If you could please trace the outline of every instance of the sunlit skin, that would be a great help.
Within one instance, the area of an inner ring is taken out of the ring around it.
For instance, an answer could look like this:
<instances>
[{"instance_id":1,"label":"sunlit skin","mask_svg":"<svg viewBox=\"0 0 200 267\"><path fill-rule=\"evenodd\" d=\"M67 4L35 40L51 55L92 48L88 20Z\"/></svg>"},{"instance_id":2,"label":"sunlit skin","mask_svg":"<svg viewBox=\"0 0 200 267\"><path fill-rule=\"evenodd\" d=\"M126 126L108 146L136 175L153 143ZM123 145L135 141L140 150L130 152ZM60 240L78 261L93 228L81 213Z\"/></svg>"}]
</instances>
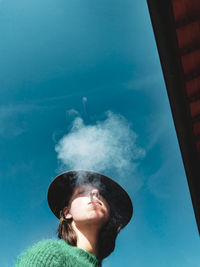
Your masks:
<instances>
[{"instance_id":1,"label":"sunlit skin","mask_svg":"<svg viewBox=\"0 0 200 267\"><path fill-rule=\"evenodd\" d=\"M99 254L98 253L97 243L99 231L104 224L108 221L109 217L109 206L106 200L99 194L99 190L91 185L90 184L84 185L76 187L69 202L69 206L64 208L64 216L68 219L72 219L72 225L77 235L77 247L86 250L95 255Z\"/></svg>"}]
</instances>

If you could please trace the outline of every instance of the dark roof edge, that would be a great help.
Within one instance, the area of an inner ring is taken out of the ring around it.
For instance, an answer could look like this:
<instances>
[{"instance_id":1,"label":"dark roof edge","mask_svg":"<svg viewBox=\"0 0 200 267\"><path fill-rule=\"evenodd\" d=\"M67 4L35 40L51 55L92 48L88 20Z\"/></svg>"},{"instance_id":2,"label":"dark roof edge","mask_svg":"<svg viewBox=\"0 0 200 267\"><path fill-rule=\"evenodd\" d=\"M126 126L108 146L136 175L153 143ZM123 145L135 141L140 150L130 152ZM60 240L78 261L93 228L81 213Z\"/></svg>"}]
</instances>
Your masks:
<instances>
[{"instance_id":1,"label":"dark roof edge","mask_svg":"<svg viewBox=\"0 0 200 267\"><path fill-rule=\"evenodd\" d=\"M173 15L172 5L170 0L147 0L149 10L153 28L164 77L171 109L176 131L181 152L186 173L192 201L199 233L200 235L200 161L199 154L197 151L192 130L192 126L189 107L188 105L185 85L184 80L184 75L178 51L178 46Z\"/></svg>"}]
</instances>

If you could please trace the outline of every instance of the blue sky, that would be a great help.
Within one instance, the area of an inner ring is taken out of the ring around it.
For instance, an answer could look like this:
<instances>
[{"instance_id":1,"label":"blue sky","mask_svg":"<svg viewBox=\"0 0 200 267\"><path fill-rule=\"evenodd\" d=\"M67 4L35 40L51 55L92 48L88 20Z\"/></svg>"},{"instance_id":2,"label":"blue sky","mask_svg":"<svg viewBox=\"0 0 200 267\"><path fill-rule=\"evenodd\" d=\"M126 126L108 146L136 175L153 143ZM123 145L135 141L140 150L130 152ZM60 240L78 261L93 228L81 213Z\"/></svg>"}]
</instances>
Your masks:
<instances>
[{"instance_id":1,"label":"blue sky","mask_svg":"<svg viewBox=\"0 0 200 267\"><path fill-rule=\"evenodd\" d=\"M69 110L76 110L84 120L86 125L96 125L96 121L104 121L108 110L121 115L127 120L133 132L137 134L137 146L145 150L145 155L136 161L137 167L134 171L134 175L127 175L119 181L130 195L134 205L134 215L132 221L119 235L114 253L104 261L103 266L152 267L198 267L200 259L199 248L199 238L185 174L170 109L147 7L146 0L111 0L107 1L75 0L18 0L0 0L0 33L1 37L0 48L0 87L0 163L0 207L1 251L0 266L12 267L19 253L37 241L48 238L56 238L57 219L49 211L46 200L46 193L49 184L58 173L59 165L55 148L60 139L70 131L72 119L69 115ZM109 175L118 182L115 172L110 171ZM87 97L87 103L83 104L83 97Z\"/></svg>"}]
</instances>

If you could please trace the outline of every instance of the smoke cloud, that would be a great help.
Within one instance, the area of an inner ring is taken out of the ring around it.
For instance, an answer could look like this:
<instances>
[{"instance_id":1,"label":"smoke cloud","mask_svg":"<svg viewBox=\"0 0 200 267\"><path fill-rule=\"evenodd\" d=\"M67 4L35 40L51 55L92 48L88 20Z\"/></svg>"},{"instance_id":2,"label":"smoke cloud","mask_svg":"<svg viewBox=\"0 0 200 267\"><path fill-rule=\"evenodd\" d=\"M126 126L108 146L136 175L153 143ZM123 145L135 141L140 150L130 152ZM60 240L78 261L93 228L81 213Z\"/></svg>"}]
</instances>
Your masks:
<instances>
[{"instance_id":1,"label":"smoke cloud","mask_svg":"<svg viewBox=\"0 0 200 267\"><path fill-rule=\"evenodd\" d=\"M91 170L103 173L107 175L116 175L119 179L128 174L133 174L134 171L137 165L137 160L145 156L145 151L136 144L137 137L136 133L132 130L129 122L121 115L117 115L110 111L106 113L107 118L103 121L98 121L93 125L85 125L83 119L80 117L76 117L73 122L69 133L63 136L55 147L60 164L59 171L64 171L72 169L78 169Z\"/></svg>"}]
</instances>

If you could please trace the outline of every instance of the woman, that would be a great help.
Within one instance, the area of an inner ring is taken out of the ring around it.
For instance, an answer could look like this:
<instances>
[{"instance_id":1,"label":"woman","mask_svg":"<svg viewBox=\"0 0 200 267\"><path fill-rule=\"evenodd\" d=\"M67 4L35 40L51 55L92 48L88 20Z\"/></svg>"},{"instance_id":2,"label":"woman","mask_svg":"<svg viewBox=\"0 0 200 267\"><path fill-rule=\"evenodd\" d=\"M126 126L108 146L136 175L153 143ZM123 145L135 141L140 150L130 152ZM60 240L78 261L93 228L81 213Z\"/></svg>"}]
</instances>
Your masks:
<instances>
[{"instance_id":1,"label":"woman","mask_svg":"<svg viewBox=\"0 0 200 267\"><path fill-rule=\"evenodd\" d=\"M120 230L127 225L131 218L133 210L131 201L127 193L123 190L121 186L111 179L101 174L91 171L86 171L80 170L66 172L57 176L49 186L48 195L48 203L50 208L56 217L60 219L58 230L58 236L61 240L48 240L40 242L26 251L17 262L15 267L74 267L100 267L102 260L110 254L114 250L116 237Z\"/></svg>"}]
</instances>

